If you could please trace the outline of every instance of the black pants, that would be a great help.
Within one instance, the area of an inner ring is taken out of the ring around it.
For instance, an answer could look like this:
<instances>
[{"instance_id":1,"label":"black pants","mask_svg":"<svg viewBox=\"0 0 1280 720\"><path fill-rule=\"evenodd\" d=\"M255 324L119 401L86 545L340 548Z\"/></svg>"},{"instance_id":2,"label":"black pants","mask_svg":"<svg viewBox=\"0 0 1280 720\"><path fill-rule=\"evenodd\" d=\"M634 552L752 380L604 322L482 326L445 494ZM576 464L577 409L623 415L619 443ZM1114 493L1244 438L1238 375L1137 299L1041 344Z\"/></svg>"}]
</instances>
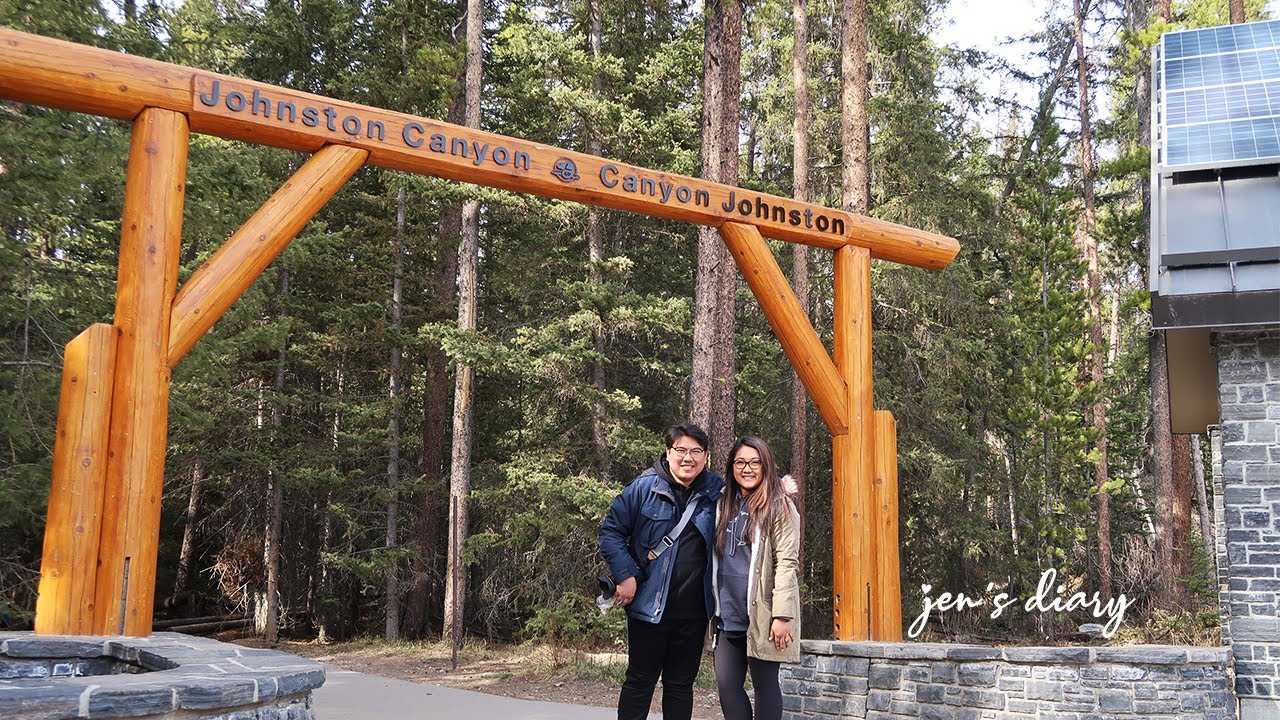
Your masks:
<instances>
[{"instance_id":1,"label":"black pants","mask_svg":"<svg viewBox=\"0 0 1280 720\"><path fill-rule=\"evenodd\" d=\"M664 720L689 720L692 714L694 681L700 665L707 624L707 620L665 620L656 625L628 617L628 663L625 681L621 690L618 708L618 720L645 720L648 716L654 690L660 676L663 684L662 712Z\"/></svg>"},{"instance_id":2,"label":"black pants","mask_svg":"<svg viewBox=\"0 0 1280 720\"><path fill-rule=\"evenodd\" d=\"M715 670L721 707L725 720L753 720L752 707L745 690L746 672L750 670L755 698L755 720L782 720L782 700L779 682L780 663L748 657L746 636L731 638L720 631L714 655Z\"/></svg>"}]
</instances>

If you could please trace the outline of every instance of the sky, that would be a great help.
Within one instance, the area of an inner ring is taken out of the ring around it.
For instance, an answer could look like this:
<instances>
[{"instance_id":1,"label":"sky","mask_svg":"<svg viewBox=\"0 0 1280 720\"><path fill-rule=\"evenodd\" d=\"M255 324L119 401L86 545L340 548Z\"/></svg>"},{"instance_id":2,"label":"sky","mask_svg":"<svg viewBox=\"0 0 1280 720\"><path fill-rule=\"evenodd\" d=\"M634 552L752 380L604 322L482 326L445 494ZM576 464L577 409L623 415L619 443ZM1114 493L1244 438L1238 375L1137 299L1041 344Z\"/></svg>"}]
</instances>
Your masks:
<instances>
[{"instance_id":1,"label":"sky","mask_svg":"<svg viewBox=\"0 0 1280 720\"><path fill-rule=\"evenodd\" d=\"M975 47L989 51L998 51L997 45L1001 40L1026 34L1032 29L1050 4L1049 0L951 0L946 10L950 23L945 21L935 37L943 43ZM1018 60L1021 51L1010 46L998 50L1012 60ZM1280 0L1269 0L1268 7L1273 16L1280 16Z\"/></svg>"},{"instance_id":2,"label":"sky","mask_svg":"<svg viewBox=\"0 0 1280 720\"><path fill-rule=\"evenodd\" d=\"M940 44L974 48L999 55L1014 65L1026 65L1029 44L1009 41L1028 34L1035 29L1054 0L950 0L946 9L946 16L934 34L934 40ZM997 76L987 77L982 88L987 96L1009 93L1008 87L1001 87L1001 78ZM989 115L979 120L988 135L1003 121L999 115ZM1029 87L1015 88L1014 92L1026 103L1034 101L1034 89ZM1269 0L1267 7L1273 17L1280 17L1280 0ZM1058 13L1070 12L1070 0L1057 0L1062 6ZM1029 67L1031 72L1040 72L1043 68Z\"/></svg>"}]
</instances>

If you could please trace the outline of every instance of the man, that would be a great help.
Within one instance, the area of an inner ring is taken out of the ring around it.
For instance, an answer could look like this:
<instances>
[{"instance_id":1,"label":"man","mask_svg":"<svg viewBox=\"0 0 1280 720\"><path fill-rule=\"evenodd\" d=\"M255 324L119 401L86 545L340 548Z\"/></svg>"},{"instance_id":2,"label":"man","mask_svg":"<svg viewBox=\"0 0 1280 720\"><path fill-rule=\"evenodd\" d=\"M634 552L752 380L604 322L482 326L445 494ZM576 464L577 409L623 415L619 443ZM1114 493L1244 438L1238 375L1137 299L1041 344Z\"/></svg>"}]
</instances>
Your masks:
<instances>
[{"instance_id":1,"label":"man","mask_svg":"<svg viewBox=\"0 0 1280 720\"><path fill-rule=\"evenodd\" d=\"M645 720L657 681L663 679L663 720L688 720L692 715L694 681L700 664L708 620L714 608L708 557L714 530L714 504L725 482L720 476L706 470L709 438L699 426L689 423L669 428L664 437L666 450L653 466L634 479L615 500L599 531L599 547L617 584L616 603L626 606L628 626L628 666L619 699L618 720ZM692 512L682 528L677 528L689 507Z\"/></svg>"}]
</instances>

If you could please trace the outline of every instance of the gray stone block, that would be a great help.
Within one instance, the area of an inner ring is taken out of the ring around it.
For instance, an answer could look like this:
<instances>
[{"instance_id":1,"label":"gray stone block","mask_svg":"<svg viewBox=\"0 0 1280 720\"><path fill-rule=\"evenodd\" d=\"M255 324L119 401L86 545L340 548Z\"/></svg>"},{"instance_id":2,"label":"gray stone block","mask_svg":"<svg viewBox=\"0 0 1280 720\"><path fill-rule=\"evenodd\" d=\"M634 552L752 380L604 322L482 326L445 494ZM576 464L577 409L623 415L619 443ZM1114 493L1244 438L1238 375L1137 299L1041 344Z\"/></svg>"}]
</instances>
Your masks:
<instances>
[{"instance_id":1,"label":"gray stone block","mask_svg":"<svg viewBox=\"0 0 1280 720\"><path fill-rule=\"evenodd\" d=\"M1132 696L1128 693L1116 690L1109 691L1105 690L1099 692L1097 696L1098 707L1105 712L1120 712L1127 713L1132 711L1134 706L1134 701Z\"/></svg>"},{"instance_id":2,"label":"gray stone block","mask_svg":"<svg viewBox=\"0 0 1280 720\"><path fill-rule=\"evenodd\" d=\"M946 695L946 688L940 685L926 684L921 684L916 686L916 693L915 698L918 702L925 703L944 703Z\"/></svg>"},{"instance_id":3,"label":"gray stone block","mask_svg":"<svg viewBox=\"0 0 1280 720\"><path fill-rule=\"evenodd\" d=\"M946 706L928 705L920 706L919 717L923 720L957 720L957 716L955 710Z\"/></svg>"},{"instance_id":4,"label":"gray stone block","mask_svg":"<svg viewBox=\"0 0 1280 720\"><path fill-rule=\"evenodd\" d=\"M986 660L995 660L1001 658L1002 652L999 648L976 646L956 646L947 649L946 654L946 658L950 660L963 661Z\"/></svg>"},{"instance_id":5,"label":"gray stone block","mask_svg":"<svg viewBox=\"0 0 1280 720\"><path fill-rule=\"evenodd\" d=\"M967 707L990 709L1003 709L1005 702L1005 695L1001 692L988 690L966 689L960 692L960 703Z\"/></svg>"},{"instance_id":6,"label":"gray stone block","mask_svg":"<svg viewBox=\"0 0 1280 720\"><path fill-rule=\"evenodd\" d=\"M802 704L802 710L807 713L813 712L831 715L840 715L844 706L842 700L836 698L820 697L804 697Z\"/></svg>"},{"instance_id":7,"label":"gray stone block","mask_svg":"<svg viewBox=\"0 0 1280 720\"><path fill-rule=\"evenodd\" d=\"M1045 664L1050 663L1088 663L1091 658L1091 649L1086 647L1010 647L1004 649L1004 657L1011 662L1019 662Z\"/></svg>"},{"instance_id":8,"label":"gray stone block","mask_svg":"<svg viewBox=\"0 0 1280 720\"><path fill-rule=\"evenodd\" d=\"M35 717L74 717L79 713L81 687L67 684L47 685L32 687L0 687L0 718L22 718L34 713L40 713Z\"/></svg>"},{"instance_id":9,"label":"gray stone block","mask_svg":"<svg viewBox=\"0 0 1280 720\"><path fill-rule=\"evenodd\" d=\"M994 687L997 678L998 666L994 663L978 663L974 664L964 664L958 666L958 680L961 685L987 687Z\"/></svg>"},{"instance_id":10,"label":"gray stone block","mask_svg":"<svg viewBox=\"0 0 1280 720\"><path fill-rule=\"evenodd\" d=\"M899 689L901 682L901 668L889 665L871 665L869 673L869 685L871 688L894 689Z\"/></svg>"},{"instance_id":11,"label":"gray stone block","mask_svg":"<svg viewBox=\"0 0 1280 720\"><path fill-rule=\"evenodd\" d=\"M1026 697L1029 699L1059 701L1063 700L1063 687L1061 683L1057 682L1041 680L1033 680L1028 682L1026 689Z\"/></svg>"},{"instance_id":12,"label":"gray stone block","mask_svg":"<svg viewBox=\"0 0 1280 720\"><path fill-rule=\"evenodd\" d=\"M3 650L0 654L14 658L51 658L98 657L104 654L101 643L83 640L31 636L11 638L4 643Z\"/></svg>"},{"instance_id":13,"label":"gray stone block","mask_svg":"<svg viewBox=\"0 0 1280 720\"><path fill-rule=\"evenodd\" d=\"M1186 649L1164 646L1123 646L1094 648L1096 661L1105 662L1130 663L1152 665L1167 665L1182 664L1187 661L1187 653Z\"/></svg>"},{"instance_id":14,"label":"gray stone block","mask_svg":"<svg viewBox=\"0 0 1280 720\"><path fill-rule=\"evenodd\" d=\"M222 679L193 677L174 686L180 708L195 709L226 708L254 704L256 685L251 679L234 677Z\"/></svg>"},{"instance_id":15,"label":"gray stone block","mask_svg":"<svg viewBox=\"0 0 1280 720\"><path fill-rule=\"evenodd\" d=\"M1260 618L1240 618L1232 620L1232 635L1237 643L1250 641L1271 642L1280 642L1280 618L1272 617L1264 617Z\"/></svg>"},{"instance_id":16,"label":"gray stone block","mask_svg":"<svg viewBox=\"0 0 1280 720\"><path fill-rule=\"evenodd\" d=\"M939 660L947 658L950 646L939 643L891 643L885 645L883 657L894 659L930 660Z\"/></svg>"},{"instance_id":17,"label":"gray stone block","mask_svg":"<svg viewBox=\"0 0 1280 720\"><path fill-rule=\"evenodd\" d=\"M90 717L134 717L166 713L177 709L173 690L167 687L121 687L113 686L94 689L89 696L88 706Z\"/></svg>"}]
</instances>

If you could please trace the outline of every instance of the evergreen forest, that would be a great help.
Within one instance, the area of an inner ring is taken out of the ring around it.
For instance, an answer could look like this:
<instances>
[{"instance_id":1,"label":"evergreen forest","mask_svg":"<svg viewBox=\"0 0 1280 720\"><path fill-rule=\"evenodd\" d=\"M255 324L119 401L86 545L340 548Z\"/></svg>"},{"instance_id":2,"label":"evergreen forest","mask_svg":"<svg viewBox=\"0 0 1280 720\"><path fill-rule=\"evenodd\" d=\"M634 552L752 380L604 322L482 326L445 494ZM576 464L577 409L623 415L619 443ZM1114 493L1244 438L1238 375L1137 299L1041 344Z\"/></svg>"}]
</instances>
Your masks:
<instances>
[{"instance_id":1,"label":"evergreen forest","mask_svg":"<svg viewBox=\"0 0 1280 720\"><path fill-rule=\"evenodd\" d=\"M972 44L939 44L946 0L57 0L0 0L0 25L435 119L857 212L958 238L962 253L938 273L876 261L872 271L876 406L897 416L903 624L920 612L922 590L1027 596L1050 567L1068 590L1135 599L1124 625L1147 640L1193 642L1217 632L1216 582L1201 520L1212 522L1202 436L1169 435L1162 337L1151 330L1147 288L1151 48L1163 32L1228 23L1228 0L1054 0L1022 43L1021 63ZM613 496L661 453L664 428L694 418L713 431L712 468L724 472L724 448L742 433L762 435L803 487L805 637L831 636L831 444L815 408L801 398L788 360L731 260L693 225L369 167L362 168L173 371L157 590L157 618L242 613L267 638L470 637L602 646L622 642L622 616L595 610L596 532ZM35 608L64 346L88 325L113 319L129 125L117 121L0 100L0 627L30 628ZM298 153L191 135L180 276L185 281L307 158ZM994 620L981 611L934 614L925 639L1041 643L1071 636L1088 613L1007 613ZM832 253L769 241L829 348L832 334ZM728 362L702 373L699 355L715 345ZM1245 21L1270 18L1265 0L1244 1Z\"/></svg>"}]
</instances>

